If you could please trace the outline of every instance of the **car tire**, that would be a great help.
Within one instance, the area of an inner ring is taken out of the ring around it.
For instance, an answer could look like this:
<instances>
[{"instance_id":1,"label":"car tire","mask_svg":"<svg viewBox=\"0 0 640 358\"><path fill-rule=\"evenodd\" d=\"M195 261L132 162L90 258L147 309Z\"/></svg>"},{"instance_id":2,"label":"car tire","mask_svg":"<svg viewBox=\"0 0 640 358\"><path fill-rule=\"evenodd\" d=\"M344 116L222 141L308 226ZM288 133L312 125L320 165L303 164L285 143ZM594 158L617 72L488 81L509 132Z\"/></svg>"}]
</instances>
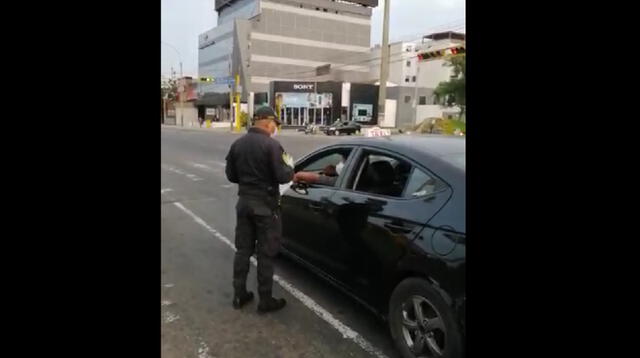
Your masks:
<instances>
[{"instance_id":1,"label":"car tire","mask_svg":"<svg viewBox=\"0 0 640 358\"><path fill-rule=\"evenodd\" d=\"M389 305L389 326L392 338L398 350L404 358L428 357L459 358L463 357L463 349L460 329L454 318L452 311L438 292L425 280L421 278L408 278L401 282L395 289L392 294ZM433 326L438 328L430 328L425 324L418 324L413 303L417 301L423 313L423 317L429 322L433 322ZM416 355L413 351L413 345L422 343L425 353ZM415 328L406 328L402 321L405 314L410 323L416 323ZM438 349L441 355L432 354L431 347Z\"/></svg>"}]
</instances>

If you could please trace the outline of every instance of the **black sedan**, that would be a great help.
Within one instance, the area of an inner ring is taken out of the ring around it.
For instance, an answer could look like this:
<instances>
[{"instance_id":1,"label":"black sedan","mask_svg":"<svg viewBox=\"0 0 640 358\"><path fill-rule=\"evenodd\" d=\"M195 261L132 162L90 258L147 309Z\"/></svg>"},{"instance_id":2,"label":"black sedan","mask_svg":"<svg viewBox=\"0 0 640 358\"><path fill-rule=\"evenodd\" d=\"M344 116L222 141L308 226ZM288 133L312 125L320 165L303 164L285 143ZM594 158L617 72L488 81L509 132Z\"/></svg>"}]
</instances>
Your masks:
<instances>
[{"instance_id":1,"label":"black sedan","mask_svg":"<svg viewBox=\"0 0 640 358\"><path fill-rule=\"evenodd\" d=\"M353 121L343 121L341 122L337 122L329 126L324 127L323 130L327 135L336 135L345 134L349 135L359 133L362 127L357 123Z\"/></svg>"},{"instance_id":2,"label":"black sedan","mask_svg":"<svg viewBox=\"0 0 640 358\"><path fill-rule=\"evenodd\" d=\"M344 163L338 177L324 182L331 185L295 183L282 194L283 236L283 253L335 285L387 321L393 338L403 357L462 357L464 353L465 317L465 139L457 137L423 136L399 136L390 138L352 138L320 149L299 160L294 170L320 173L328 167Z\"/></svg>"}]
</instances>

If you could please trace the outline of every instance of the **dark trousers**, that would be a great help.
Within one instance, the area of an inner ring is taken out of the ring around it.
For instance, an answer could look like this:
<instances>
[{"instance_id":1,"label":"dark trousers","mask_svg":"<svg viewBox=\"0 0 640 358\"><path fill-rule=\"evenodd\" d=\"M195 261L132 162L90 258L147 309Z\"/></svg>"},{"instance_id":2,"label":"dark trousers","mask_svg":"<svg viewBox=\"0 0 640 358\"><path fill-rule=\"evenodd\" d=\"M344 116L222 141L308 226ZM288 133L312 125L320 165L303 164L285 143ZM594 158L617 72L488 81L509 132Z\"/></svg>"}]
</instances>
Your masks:
<instances>
[{"instance_id":1,"label":"dark trousers","mask_svg":"<svg viewBox=\"0 0 640 358\"><path fill-rule=\"evenodd\" d=\"M272 291L274 268L274 258L279 251L281 239L281 219L278 205L271 205L268 200L240 197L236 206L237 220L235 244L237 250L234 259L233 284L236 295L246 292L246 282L250 266L250 257L256 252L258 264L257 269L258 292L261 299L272 297Z\"/></svg>"}]
</instances>

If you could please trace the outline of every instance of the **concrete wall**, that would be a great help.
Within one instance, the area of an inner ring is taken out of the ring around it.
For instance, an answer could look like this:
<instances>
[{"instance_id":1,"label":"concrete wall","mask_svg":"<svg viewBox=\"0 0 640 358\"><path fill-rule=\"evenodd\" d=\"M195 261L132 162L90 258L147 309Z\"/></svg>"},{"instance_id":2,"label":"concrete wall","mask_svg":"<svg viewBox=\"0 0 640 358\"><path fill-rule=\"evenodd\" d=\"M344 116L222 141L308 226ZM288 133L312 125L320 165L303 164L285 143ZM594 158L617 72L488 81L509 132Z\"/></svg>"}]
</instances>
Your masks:
<instances>
[{"instance_id":1,"label":"concrete wall","mask_svg":"<svg viewBox=\"0 0 640 358\"><path fill-rule=\"evenodd\" d=\"M199 127L198 118L198 112L196 107L191 103L184 103L182 109L179 103L176 107L176 125L181 126L182 122L181 121L181 116L184 115L182 119L184 123L184 127Z\"/></svg>"},{"instance_id":2,"label":"concrete wall","mask_svg":"<svg viewBox=\"0 0 640 358\"><path fill-rule=\"evenodd\" d=\"M414 106L415 88L411 87L392 87L387 89L387 99L393 99L397 100L396 119L396 128L404 128L412 126L417 122L415 121L416 115L416 107ZM418 88L418 100L422 95L428 101L433 95L433 89L427 88Z\"/></svg>"}]
</instances>

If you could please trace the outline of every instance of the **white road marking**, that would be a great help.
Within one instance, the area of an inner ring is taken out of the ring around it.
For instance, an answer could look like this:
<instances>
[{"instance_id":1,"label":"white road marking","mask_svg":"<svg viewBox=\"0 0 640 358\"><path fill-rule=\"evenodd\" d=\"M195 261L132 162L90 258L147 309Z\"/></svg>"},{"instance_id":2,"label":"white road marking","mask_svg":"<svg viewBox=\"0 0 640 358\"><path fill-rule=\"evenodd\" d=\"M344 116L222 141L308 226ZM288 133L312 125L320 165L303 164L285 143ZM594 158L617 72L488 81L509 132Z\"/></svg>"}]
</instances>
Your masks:
<instances>
[{"instance_id":1,"label":"white road marking","mask_svg":"<svg viewBox=\"0 0 640 358\"><path fill-rule=\"evenodd\" d=\"M284 289L304 304L308 308L313 311L316 315L328 323L346 338L351 340L367 352L379 358L388 358L383 352L374 346L360 334L349 327L336 318L324 308L318 304L311 298L277 275L274 275L274 280L280 284ZM210 226L202 219L181 204L176 202L174 205L193 218L195 222L201 225L221 241L231 248L232 250L236 251L234 244L227 238L219 232ZM251 256L251 263L257 267L257 260Z\"/></svg>"},{"instance_id":2,"label":"white road marking","mask_svg":"<svg viewBox=\"0 0 640 358\"><path fill-rule=\"evenodd\" d=\"M165 284L164 287L167 288L171 288L175 286L173 283L167 283L169 284Z\"/></svg>"},{"instance_id":3,"label":"white road marking","mask_svg":"<svg viewBox=\"0 0 640 358\"><path fill-rule=\"evenodd\" d=\"M226 167L226 162L218 161L207 161L214 164L215 164L219 166Z\"/></svg>"},{"instance_id":4,"label":"white road marking","mask_svg":"<svg viewBox=\"0 0 640 358\"><path fill-rule=\"evenodd\" d=\"M172 302L167 300L163 300L162 302L161 300L161 305L164 306L168 306L174 303Z\"/></svg>"},{"instance_id":5,"label":"white road marking","mask_svg":"<svg viewBox=\"0 0 640 358\"><path fill-rule=\"evenodd\" d=\"M193 162L190 162L191 165L198 168L208 170L213 170L212 168L204 164L197 163Z\"/></svg>"},{"instance_id":6,"label":"white road marking","mask_svg":"<svg viewBox=\"0 0 640 358\"><path fill-rule=\"evenodd\" d=\"M199 177L196 175L188 173L178 168L176 168L172 166L163 164L162 167L163 168L169 171L179 174L183 175L194 181L200 181L204 180L203 178Z\"/></svg>"},{"instance_id":7,"label":"white road marking","mask_svg":"<svg viewBox=\"0 0 640 358\"><path fill-rule=\"evenodd\" d=\"M164 322L167 323L171 323L181 318L177 315L171 312L166 312L164 316Z\"/></svg>"},{"instance_id":8,"label":"white road marking","mask_svg":"<svg viewBox=\"0 0 640 358\"><path fill-rule=\"evenodd\" d=\"M205 342L201 341L198 350L198 358L208 358L212 357L209 355L209 348L206 344Z\"/></svg>"},{"instance_id":9,"label":"white road marking","mask_svg":"<svg viewBox=\"0 0 640 358\"><path fill-rule=\"evenodd\" d=\"M225 185L221 185L221 187L226 188L230 188L234 186L234 184L223 184Z\"/></svg>"},{"instance_id":10,"label":"white road marking","mask_svg":"<svg viewBox=\"0 0 640 358\"><path fill-rule=\"evenodd\" d=\"M173 191L173 189L169 188L164 188L166 189L161 189L161 194L165 194L164 193Z\"/></svg>"}]
</instances>

